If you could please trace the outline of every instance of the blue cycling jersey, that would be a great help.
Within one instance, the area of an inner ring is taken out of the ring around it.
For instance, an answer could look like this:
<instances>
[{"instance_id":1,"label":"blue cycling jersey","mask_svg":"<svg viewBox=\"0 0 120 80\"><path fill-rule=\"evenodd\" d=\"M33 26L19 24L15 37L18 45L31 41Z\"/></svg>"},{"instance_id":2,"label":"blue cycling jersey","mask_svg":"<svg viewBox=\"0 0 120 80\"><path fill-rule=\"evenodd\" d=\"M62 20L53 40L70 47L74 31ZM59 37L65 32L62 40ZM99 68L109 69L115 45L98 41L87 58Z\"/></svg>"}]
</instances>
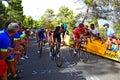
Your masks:
<instances>
[{"instance_id":1,"label":"blue cycling jersey","mask_svg":"<svg viewBox=\"0 0 120 80\"><path fill-rule=\"evenodd\" d=\"M38 33L39 38L41 39L45 39L45 34L43 34L47 31L43 30L39 30Z\"/></svg>"}]
</instances>

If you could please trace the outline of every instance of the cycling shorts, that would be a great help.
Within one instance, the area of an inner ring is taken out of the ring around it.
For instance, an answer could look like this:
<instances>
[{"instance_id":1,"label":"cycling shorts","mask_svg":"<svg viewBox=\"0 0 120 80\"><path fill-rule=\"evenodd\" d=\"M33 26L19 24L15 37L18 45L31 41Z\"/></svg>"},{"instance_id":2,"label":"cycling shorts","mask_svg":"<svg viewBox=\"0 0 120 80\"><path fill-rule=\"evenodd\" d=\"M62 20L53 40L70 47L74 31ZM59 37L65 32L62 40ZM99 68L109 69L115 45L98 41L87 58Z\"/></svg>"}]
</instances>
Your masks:
<instances>
[{"instance_id":1,"label":"cycling shorts","mask_svg":"<svg viewBox=\"0 0 120 80\"><path fill-rule=\"evenodd\" d=\"M39 39L41 40L45 40L45 35L39 35Z\"/></svg>"},{"instance_id":2,"label":"cycling shorts","mask_svg":"<svg viewBox=\"0 0 120 80\"><path fill-rule=\"evenodd\" d=\"M54 37L54 43L57 39L57 42L61 43L61 37Z\"/></svg>"}]
</instances>

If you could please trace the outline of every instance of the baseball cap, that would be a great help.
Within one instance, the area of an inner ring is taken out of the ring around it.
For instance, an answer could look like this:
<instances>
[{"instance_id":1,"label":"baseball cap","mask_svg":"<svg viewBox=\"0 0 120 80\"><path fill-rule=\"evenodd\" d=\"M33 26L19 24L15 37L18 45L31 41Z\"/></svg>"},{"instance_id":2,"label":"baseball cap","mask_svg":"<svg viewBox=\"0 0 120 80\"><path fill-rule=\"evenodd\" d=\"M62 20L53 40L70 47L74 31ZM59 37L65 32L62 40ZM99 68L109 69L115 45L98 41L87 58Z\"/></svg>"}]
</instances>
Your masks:
<instances>
[{"instance_id":1,"label":"baseball cap","mask_svg":"<svg viewBox=\"0 0 120 80\"><path fill-rule=\"evenodd\" d=\"M109 28L109 24L107 23L106 22L103 26L103 27L108 26Z\"/></svg>"}]
</instances>

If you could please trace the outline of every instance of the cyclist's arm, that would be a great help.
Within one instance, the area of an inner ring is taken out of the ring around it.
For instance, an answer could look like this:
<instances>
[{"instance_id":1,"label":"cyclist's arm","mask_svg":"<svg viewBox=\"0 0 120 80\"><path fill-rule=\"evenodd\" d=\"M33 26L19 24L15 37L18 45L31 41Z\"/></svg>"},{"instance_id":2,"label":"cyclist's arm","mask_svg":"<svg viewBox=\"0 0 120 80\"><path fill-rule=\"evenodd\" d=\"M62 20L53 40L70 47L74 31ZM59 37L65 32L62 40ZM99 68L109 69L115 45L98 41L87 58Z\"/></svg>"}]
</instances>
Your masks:
<instances>
[{"instance_id":1,"label":"cyclist's arm","mask_svg":"<svg viewBox=\"0 0 120 80\"><path fill-rule=\"evenodd\" d=\"M46 30L44 34L46 39L48 38L47 32Z\"/></svg>"},{"instance_id":2,"label":"cyclist's arm","mask_svg":"<svg viewBox=\"0 0 120 80\"><path fill-rule=\"evenodd\" d=\"M52 38L52 42L54 42L54 33L51 33Z\"/></svg>"},{"instance_id":3,"label":"cyclist's arm","mask_svg":"<svg viewBox=\"0 0 120 80\"><path fill-rule=\"evenodd\" d=\"M37 34L37 40L40 40L39 34L41 34L39 32L41 31L38 31Z\"/></svg>"}]
</instances>

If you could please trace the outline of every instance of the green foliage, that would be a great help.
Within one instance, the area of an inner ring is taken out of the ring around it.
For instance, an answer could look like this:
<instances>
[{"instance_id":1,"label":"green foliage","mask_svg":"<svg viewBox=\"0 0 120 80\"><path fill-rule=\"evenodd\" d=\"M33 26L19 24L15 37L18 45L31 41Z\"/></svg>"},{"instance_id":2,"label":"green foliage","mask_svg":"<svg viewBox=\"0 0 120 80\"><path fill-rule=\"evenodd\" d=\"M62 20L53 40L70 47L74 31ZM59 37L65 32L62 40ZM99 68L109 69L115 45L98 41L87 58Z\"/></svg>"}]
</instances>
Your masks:
<instances>
[{"instance_id":1,"label":"green foliage","mask_svg":"<svg viewBox=\"0 0 120 80\"><path fill-rule=\"evenodd\" d=\"M5 23L5 14L6 16L5 11L5 7L2 3L1 1L0 3L0 28L4 27L3 26L3 23Z\"/></svg>"},{"instance_id":2,"label":"green foliage","mask_svg":"<svg viewBox=\"0 0 120 80\"><path fill-rule=\"evenodd\" d=\"M114 25L114 27L115 33L117 38L120 38L120 23L118 23Z\"/></svg>"},{"instance_id":3,"label":"green foliage","mask_svg":"<svg viewBox=\"0 0 120 80\"><path fill-rule=\"evenodd\" d=\"M33 20L31 16L27 17L29 18L25 17L24 18L23 24L25 28L27 28L31 29L35 27L36 27L35 21Z\"/></svg>"},{"instance_id":4,"label":"green foliage","mask_svg":"<svg viewBox=\"0 0 120 80\"><path fill-rule=\"evenodd\" d=\"M85 4L89 5L90 6L91 6L94 0L84 0Z\"/></svg>"},{"instance_id":5,"label":"green foliage","mask_svg":"<svg viewBox=\"0 0 120 80\"><path fill-rule=\"evenodd\" d=\"M23 8L21 4L23 2L20 0L12 0L12 5L10 5L11 7L11 20L14 21L23 21L24 17L23 19L24 16L23 15Z\"/></svg>"},{"instance_id":6,"label":"green foliage","mask_svg":"<svg viewBox=\"0 0 120 80\"><path fill-rule=\"evenodd\" d=\"M96 27L98 27L98 19L94 18L92 18L92 20L87 23L91 24L95 24Z\"/></svg>"}]
</instances>

